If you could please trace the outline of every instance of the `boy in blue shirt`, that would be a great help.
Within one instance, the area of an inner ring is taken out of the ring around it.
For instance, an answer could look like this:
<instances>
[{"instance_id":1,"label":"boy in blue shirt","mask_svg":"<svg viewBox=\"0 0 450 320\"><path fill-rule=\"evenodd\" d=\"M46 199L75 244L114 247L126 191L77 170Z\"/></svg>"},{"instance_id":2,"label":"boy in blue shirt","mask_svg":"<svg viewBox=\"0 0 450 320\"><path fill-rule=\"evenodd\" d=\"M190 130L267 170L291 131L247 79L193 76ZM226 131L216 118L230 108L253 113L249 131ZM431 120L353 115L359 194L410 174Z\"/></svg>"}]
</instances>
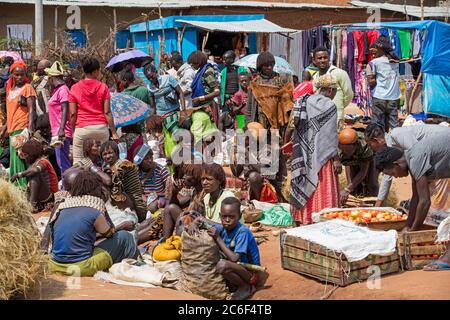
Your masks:
<instances>
[{"instance_id":1,"label":"boy in blue shirt","mask_svg":"<svg viewBox=\"0 0 450 320\"><path fill-rule=\"evenodd\" d=\"M249 228L239 223L241 216L240 208L241 204L237 198L229 197L222 201L220 214L222 225L215 225L208 229L208 234L213 237L225 258L220 260L217 265L217 271L226 279L230 289L237 289L232 295L233 300L242 300L248 298L256 291L255 287L258 281L258 276L241 265L236 262L240 262L260 266L260 259L259 250L255 239ZM262 278L267 276L267 274L261 275L257 274Z\"/></svg>"}]
</instances>

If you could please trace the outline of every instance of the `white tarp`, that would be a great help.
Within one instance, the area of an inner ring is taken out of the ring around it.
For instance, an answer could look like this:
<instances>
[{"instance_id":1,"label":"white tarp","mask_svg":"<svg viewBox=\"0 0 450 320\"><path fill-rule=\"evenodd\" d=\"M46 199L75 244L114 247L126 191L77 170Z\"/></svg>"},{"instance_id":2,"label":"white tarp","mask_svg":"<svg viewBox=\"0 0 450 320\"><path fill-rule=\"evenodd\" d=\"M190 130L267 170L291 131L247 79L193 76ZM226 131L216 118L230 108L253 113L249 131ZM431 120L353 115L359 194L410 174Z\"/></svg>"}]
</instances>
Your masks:
<instances>
[{"instance_id":1,"label":"white tarp","mask_svg":"<svg viewBox=\"0 0 450 320\"><path fill-rule=\"evenodd\" d=\"M268 20L264 19L253 20L235 21L226 21L222 22L212 21L206 21L184 20L180 19L175 21L200 28L205 30L212 31L232 32L249 33L293 33L297 31L297 30L282 27L273 23Z\"/></svg>"},{"instance_id":2,"label":"white tarp","mask_svg":"<svg viewBox=\"0 0 450 320\"><path fill-rule=\"evenodd\" d=\"M392 254L396 251L397 231L393 230L387 231L372 231L365 227L361 227L356 225L351 222L339 219L333 219L333 220L286 230L287 235L301 238L323 246L331 250L344 254L349 262L362 260L371 254L376 255L387 256Z\"/></svg>"}]
</instances>

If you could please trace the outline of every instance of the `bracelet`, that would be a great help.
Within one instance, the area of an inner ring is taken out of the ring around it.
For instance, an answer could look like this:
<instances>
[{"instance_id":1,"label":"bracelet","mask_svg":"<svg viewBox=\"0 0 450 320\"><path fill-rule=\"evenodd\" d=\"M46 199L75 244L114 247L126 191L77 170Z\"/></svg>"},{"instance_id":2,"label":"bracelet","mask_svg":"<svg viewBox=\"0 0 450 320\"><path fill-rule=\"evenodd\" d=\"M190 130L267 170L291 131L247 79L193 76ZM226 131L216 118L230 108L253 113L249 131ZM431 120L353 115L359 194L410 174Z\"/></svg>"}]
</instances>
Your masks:
<instances>
[{"instance_id":1,"label":"bracelet","mask_svg":"<svg viewBox=\"0 0 450 320\"><path fill-rule=\"evenodd\" d=\"M99 171L99 169L94 165L90 167L90 170L94 173L98 173Z\"/></svg>"},{"instance_id":2,"label":"bracelet","mask_svg":"<svg viewBox=\"0 0 450 320\"><path fill-rule=\"evenodd\" d=\"M349 193L353 192L347 187L346 187L343 189Z\"/></svg>"},{"instance_id":3,"label":"bracelet","mask_svg":"<svg viewBox=\"0 0 450 320\"><path fill-rule=\"evenodd\" d=\"M18 174L18 178L22 178L23 176L23 172L19 172Z\"/></svg>"},{"instance_id":4,"label":"bracelet","mask_svg":"<svg viewBox=\"0 0 450 320\"><path fill-rule=\"evenodd\" d=\"M199 99L201 101L205 101L206 99L204 95L202 96L200 96Z\"/></svg>"}]
</instances>

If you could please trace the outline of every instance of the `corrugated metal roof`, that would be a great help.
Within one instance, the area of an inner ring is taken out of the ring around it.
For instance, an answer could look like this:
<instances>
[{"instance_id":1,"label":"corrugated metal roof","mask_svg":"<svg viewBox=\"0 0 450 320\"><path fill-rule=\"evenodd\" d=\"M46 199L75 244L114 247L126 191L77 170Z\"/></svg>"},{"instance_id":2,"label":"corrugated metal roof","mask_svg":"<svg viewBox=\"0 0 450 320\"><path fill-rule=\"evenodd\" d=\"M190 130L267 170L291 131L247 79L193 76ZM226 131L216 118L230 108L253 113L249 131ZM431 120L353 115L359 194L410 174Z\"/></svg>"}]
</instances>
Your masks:
<instances>
[{"instance_id":1,"label":"corrugated metal roof","mask_svg":"<svg viewBox=\"0 0 450 320\"><path fill-rule=\"evenodd\" d=\"M386 3L372 3L360 1L351 1L351 4L358 7L373 8L379 8L392 11L399 12L403 13L407 15L417 17L421 17L421 10L420 6L403 5L399 5ZM440 7L424 7L424 18L432 18L445 17L449 16L449 12L448 8L444 7Z\"/></svg>"},{"instance_id":2,"label":"corrugated metal roof","mask_svg":"<svg viewBox=\"0 0 450 320\"><path fill-rule=\"evenodd\" d=\"M349 6L336 6L316 4L306 3L289 3L273 2L251 1L242 1L224 0L218 1L182 0L178 1L174 0L65 0L61 1L53 0L43 0L43 5L51 5L68 6L72 5L83 6L96 6L119 7L136 7L157 8L160 3L161 8L170 9L186 9L196 7L246 7L269 8L295 8L299 9L303 8L330 9L336 9L340 8L351 9L356 9L355 7ZM0 3L29 4L34 4L35 0L0 0Z\"/></svg>"},{"instance_id":3,"label":"corrugated metal roof","mask_svg":"<svg viewBox=\"0 0 450 320\"><path fill-rule=\"evenodd\" d=\"M236 32L255 33L292 33L298 31L296 30L282 27L271 22L271 21L264 19L260 19L258 20L230 21L224 22L203 21L183 20L176 20L176 22L182 23L193 26L210 31Z\"/></svg>"}]
</instances>

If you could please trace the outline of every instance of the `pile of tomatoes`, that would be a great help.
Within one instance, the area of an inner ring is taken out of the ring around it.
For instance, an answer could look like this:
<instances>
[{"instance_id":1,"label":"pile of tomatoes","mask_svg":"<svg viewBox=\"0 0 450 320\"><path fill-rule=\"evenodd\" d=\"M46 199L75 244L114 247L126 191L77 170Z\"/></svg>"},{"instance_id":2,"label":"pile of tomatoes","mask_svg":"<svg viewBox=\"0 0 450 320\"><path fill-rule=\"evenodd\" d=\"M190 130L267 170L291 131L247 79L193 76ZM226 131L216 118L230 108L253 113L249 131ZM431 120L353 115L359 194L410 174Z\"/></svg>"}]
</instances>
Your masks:
<instances>
[{"instance_id":1,"label":"pile of tomatoes","mask_svg":"<svg viewBox=\"0 0 450 320\"><path fill-rule=\"evenodd\" d=\"M359 223L362 222L366 223L375 222L398 221L402 221L407 219L407 215L401 215L384 211L365 209L359 209L357 210L348 210L336 211L323 214L323 218L333 219L337 218L341 219L355 222Z\"/></svg>"}]
</instances>

